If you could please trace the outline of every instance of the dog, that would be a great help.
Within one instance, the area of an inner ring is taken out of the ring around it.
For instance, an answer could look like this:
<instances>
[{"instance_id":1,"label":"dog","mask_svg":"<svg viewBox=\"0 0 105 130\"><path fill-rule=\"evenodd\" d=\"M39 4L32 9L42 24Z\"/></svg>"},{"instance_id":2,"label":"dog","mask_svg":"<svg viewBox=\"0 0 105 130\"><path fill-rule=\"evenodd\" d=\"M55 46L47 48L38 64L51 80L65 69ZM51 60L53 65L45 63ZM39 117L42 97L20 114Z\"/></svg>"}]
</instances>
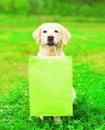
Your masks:
<instances>
[{"instance_id":1,"label":"dog","mask_svg":"<svg viewBox=\"0 0 105 130\"><path fill-rule=\"evenodd\" d=\"M38 44L39 42L40 47L39 51L37 55L38 56L42 56L40 57L47 56L59 56L64 57L65 55L62 49L63 45L66 45L67 44L69 39L71 38L71 34L69 32L65 27L57 23L45 23L41 25L32 33L33 37L37 42ZM72 92L73 100L74 101L76 97L76 93L74 87L73 90L73 94ZM59 116L55 116L54 118L54 122L55 121L59 122L60 121L60 117ZM43 120L43 116L39 116L41 120Z\"/></svg>"}]
</instances>

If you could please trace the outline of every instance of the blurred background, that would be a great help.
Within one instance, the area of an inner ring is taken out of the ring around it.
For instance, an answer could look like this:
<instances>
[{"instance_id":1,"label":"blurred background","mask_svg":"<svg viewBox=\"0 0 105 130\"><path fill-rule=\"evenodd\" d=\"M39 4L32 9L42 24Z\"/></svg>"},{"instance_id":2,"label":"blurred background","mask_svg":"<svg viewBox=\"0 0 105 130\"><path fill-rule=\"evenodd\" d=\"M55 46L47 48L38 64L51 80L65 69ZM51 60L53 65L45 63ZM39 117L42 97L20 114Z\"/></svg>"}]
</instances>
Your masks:
<instances>
[{"instance_id":1,"label":"blurred background","mask_svg":"<svg viewBox=\"0 0 105 130\"><path fill-rule=\"evenodd\" d=\"M10 130L14 129L19 130L23 129L32 130L32 129L39 130L41 129L46 130L105 130L105 0L0 0L0 130ZM46 22L56 22L61 24L68 29L68 30L72 35L72 37L66 46L62 47L64 52L67 56L72 56L73 60L73 84L76 90L77 94L77 98L74 104L74 116L72 117L61 118L61 124L59 125L54 124L52 118L46 118L43 122L35 118L29 118L29 111L28 76L28 58L32 55L36 55L39 49L39 45L34 40L32 37L32 32L41 24Z\"/></svg>"},{"instance_id":2,"label":"blurred background","mask_svg":"<svg viewBox=\"0 0 105 130\"><path fill-rule=\"evenodd\" d=\"M0 12L5 13L18 14L33 15L31 14L38 15L54 15L71 16L76 16L80 15L90 17L90 16L95 17L105 17L105 1L103 0L20 0L22 1L16 0L1 0L0 3Z\"/></svg>"}]
</instances>

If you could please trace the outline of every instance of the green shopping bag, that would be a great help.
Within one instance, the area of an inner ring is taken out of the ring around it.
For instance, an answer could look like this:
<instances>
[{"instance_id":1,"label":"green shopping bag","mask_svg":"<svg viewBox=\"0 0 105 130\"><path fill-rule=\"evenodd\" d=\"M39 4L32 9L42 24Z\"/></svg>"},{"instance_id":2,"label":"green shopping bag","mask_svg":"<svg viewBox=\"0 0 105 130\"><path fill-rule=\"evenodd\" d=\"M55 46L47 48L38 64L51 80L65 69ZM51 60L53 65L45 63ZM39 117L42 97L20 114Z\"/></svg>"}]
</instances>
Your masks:
<instances>
[{"instance_id":1,"label":"green shopping bag","mask_svg":"<svg viewBox=\"0 0 105 130\"><path fill-rule=\"evenodd\" d=\"M40 57L34 56L29 58L29 94L30 100L29 98L30 104L30 116L72 116L73 114L72 92L72 58L70 57L60 57L56 56Z\"/></svg>"}]
</instances>

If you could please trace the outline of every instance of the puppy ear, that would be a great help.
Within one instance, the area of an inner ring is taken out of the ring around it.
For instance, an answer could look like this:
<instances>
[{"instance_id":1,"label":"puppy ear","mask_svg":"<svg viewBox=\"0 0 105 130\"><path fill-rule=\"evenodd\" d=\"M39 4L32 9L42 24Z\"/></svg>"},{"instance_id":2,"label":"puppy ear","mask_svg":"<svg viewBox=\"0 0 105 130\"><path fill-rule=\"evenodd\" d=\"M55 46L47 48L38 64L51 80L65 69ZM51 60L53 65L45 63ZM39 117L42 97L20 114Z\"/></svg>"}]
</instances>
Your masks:
<instances>
[{"instance_id":1,"label":"puppy ear","mask_svg":"<svg viewBox=\"0 0 105 130\"><path fill-rule=\"evenodd\" d=\"M41 30L40 27L36 29L32 34L33 38L38 42L36 43L39 43L41 39L40 37L41 33L40 35L41 31L40 33Z\"/></svg>"},{"instance_id":2,"label":"puppy ear","mask_svg":"<svg viewBox=\"0 0 105 130\"><path fill-rule=\"evenodd\" d=\"M67 29L65 27L61 26L61 30L62 40L61 38L62 43L66 45L68 41L71 37L71 35Z\"/></svg>"}]
</instances>

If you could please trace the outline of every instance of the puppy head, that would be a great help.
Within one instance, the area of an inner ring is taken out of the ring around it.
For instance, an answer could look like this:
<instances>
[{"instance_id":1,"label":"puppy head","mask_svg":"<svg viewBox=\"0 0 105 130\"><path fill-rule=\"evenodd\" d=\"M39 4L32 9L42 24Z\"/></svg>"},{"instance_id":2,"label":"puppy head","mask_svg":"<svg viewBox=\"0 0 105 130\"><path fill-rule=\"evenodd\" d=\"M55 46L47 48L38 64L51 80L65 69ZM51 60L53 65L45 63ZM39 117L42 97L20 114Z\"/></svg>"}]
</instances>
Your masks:
<instances>
[{"instance_id":1,"label":"puppy head","mask_svg":"<svg viewBox=\"0 0 105 130\"><path fill-rule=\"evenodd\" d=\"M58 46L62 44L63 42L63 44L67 44L68 41L71 36L71 35L67 30L66 28L59 24L55 23L47 23L40 25L39 28L36 29L33 33L33 38L39 43L44 46Z\"/></svg>"}]
</instances>

